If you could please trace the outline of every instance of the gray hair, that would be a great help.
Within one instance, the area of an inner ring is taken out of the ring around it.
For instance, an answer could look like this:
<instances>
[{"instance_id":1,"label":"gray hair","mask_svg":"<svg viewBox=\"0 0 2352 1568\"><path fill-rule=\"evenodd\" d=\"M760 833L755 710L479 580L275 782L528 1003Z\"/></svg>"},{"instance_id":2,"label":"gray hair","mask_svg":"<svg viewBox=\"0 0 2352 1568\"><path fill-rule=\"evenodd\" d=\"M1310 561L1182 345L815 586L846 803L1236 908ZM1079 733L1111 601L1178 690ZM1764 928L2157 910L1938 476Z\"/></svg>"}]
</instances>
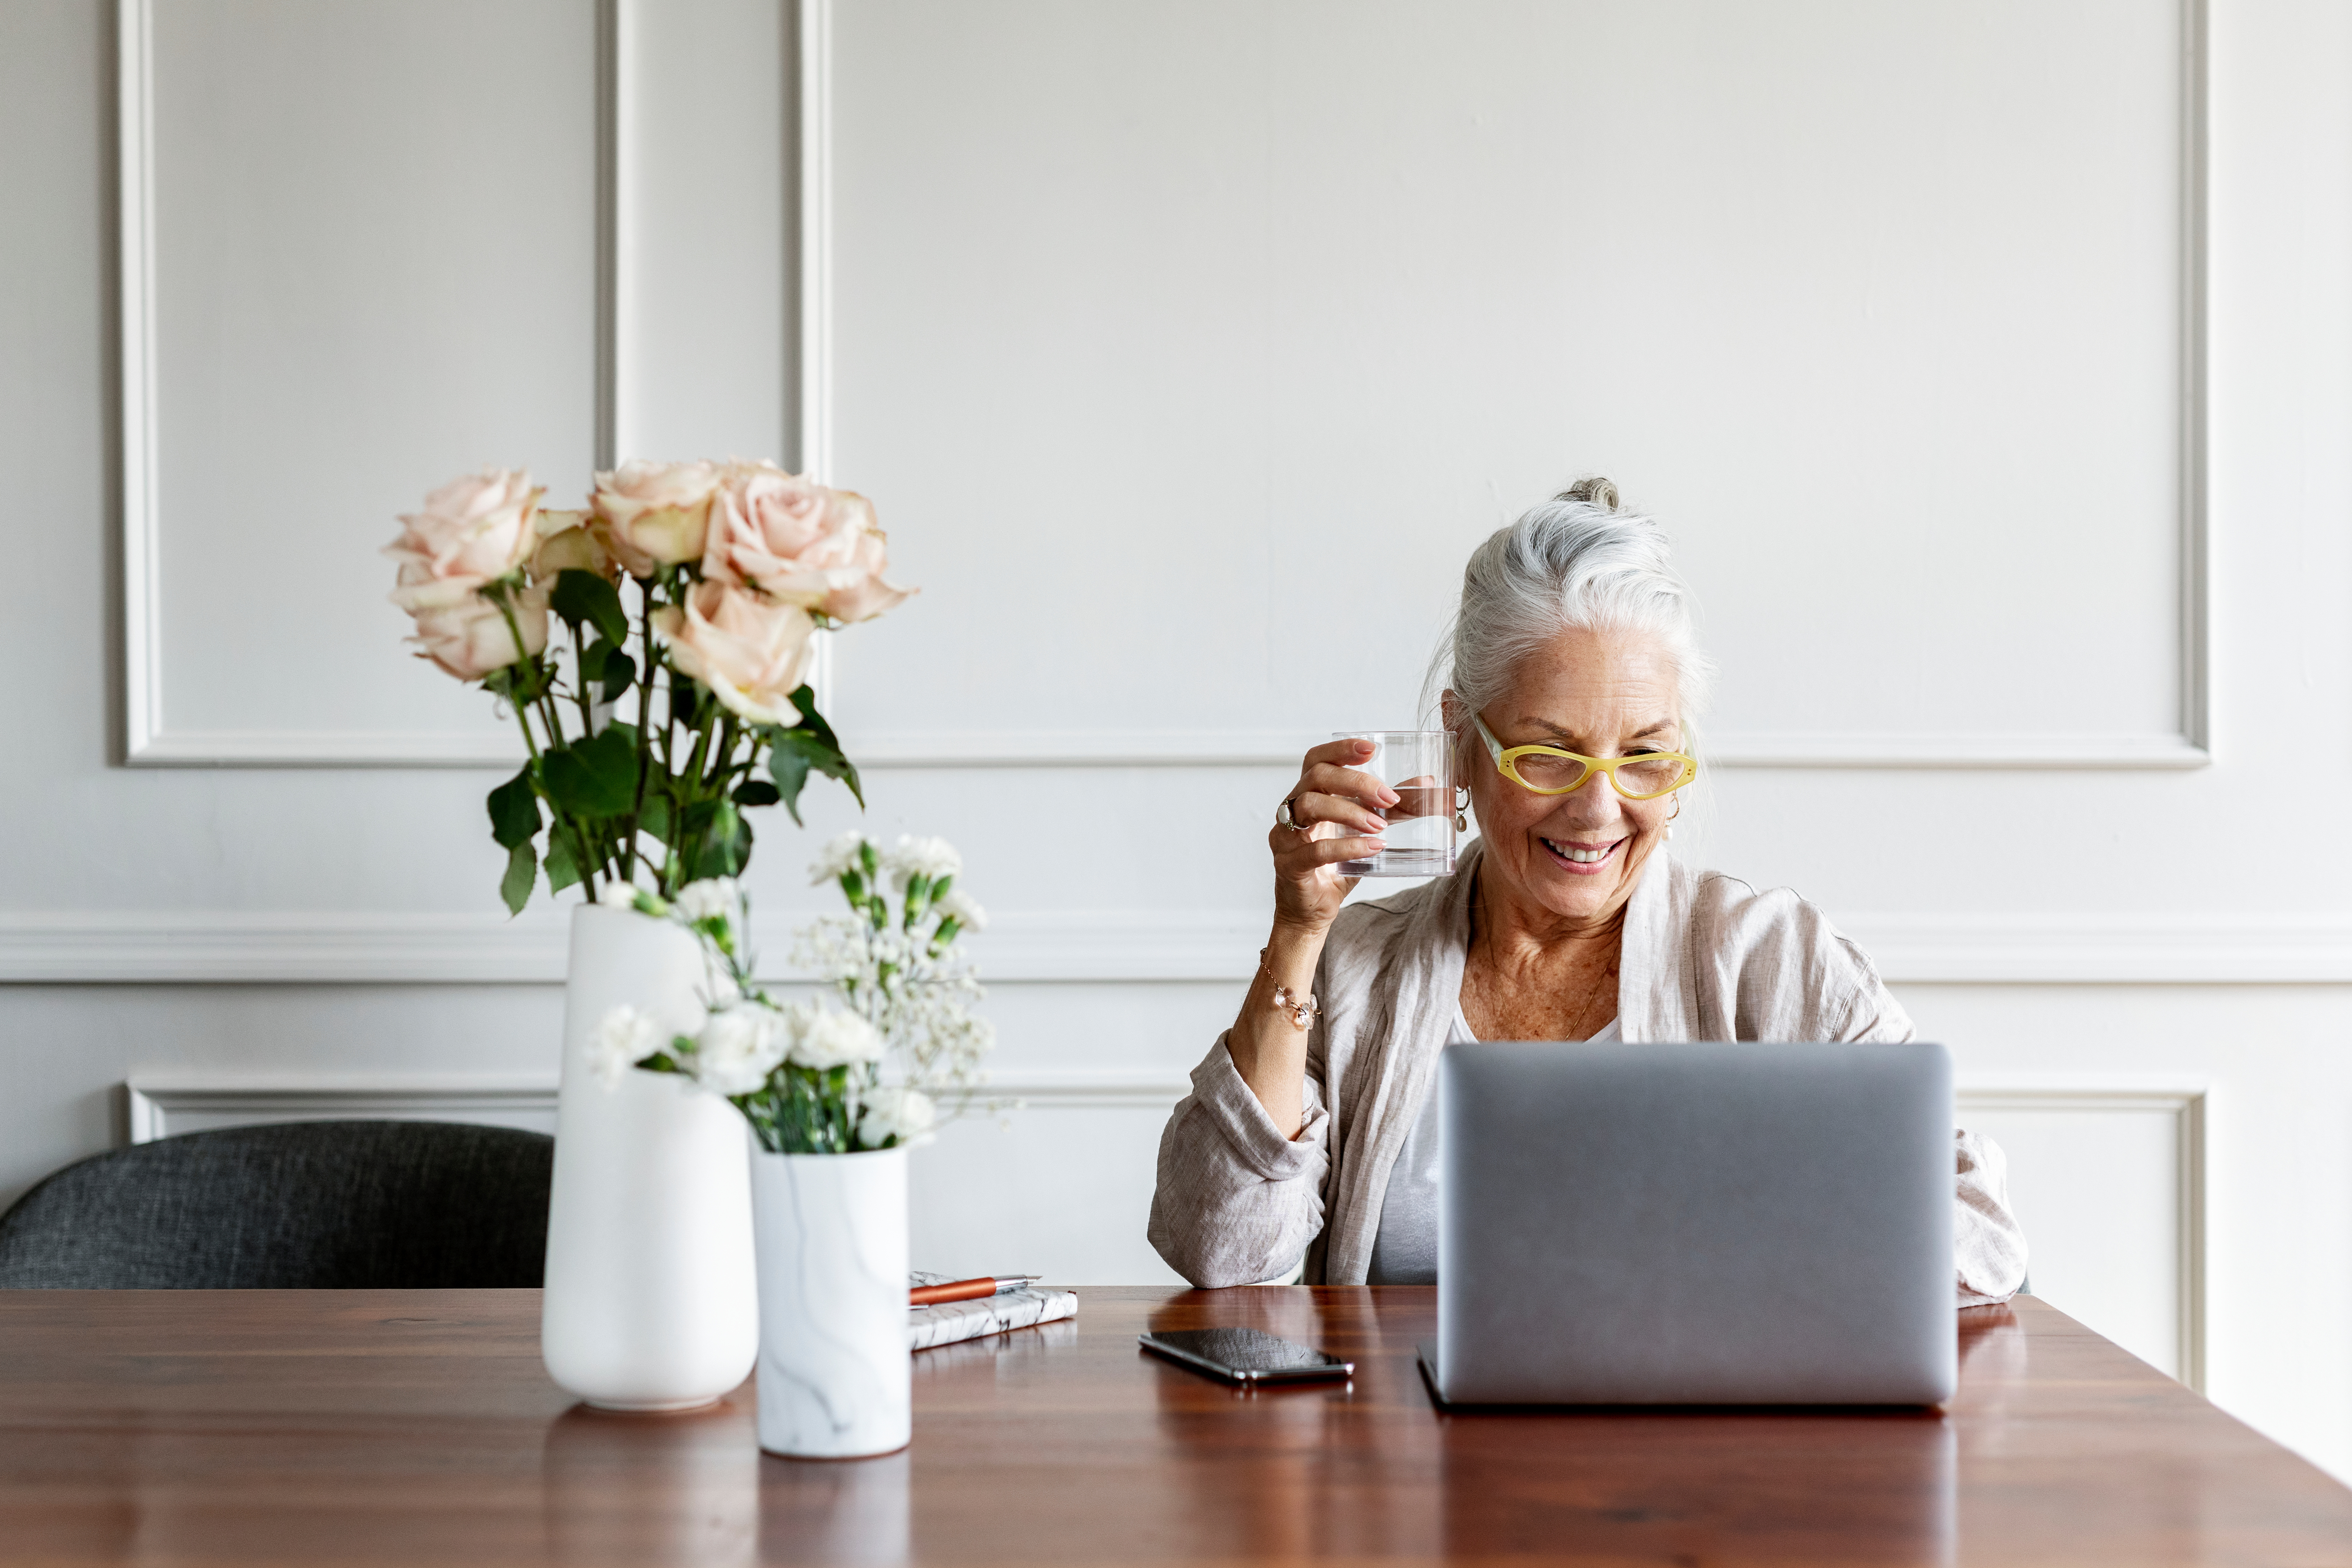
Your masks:
<instances>
[{"instance_id":1,"label":"gray hair","mask_svg":"<svg viewBox=\"0 0 2352 1568\"><path fill-rule=\"evenodd\" d=\"M1520 661L1566 629L1640 630L1661 637L1675 661L1685 750L1697 753L1692 717L1703 710L1715 669L1696 643L1691 594L1671 565L1671 547L1663 531L1649 517L1620 508L1617 488L1607 479L1587 478L1491 535L1474 552L1465 567L1459 605L1432 660L1424 689L1424 710L1433 710L1438 694L1449 688L1475 713L1507 689Z\"/></svg>"}]
</instances>

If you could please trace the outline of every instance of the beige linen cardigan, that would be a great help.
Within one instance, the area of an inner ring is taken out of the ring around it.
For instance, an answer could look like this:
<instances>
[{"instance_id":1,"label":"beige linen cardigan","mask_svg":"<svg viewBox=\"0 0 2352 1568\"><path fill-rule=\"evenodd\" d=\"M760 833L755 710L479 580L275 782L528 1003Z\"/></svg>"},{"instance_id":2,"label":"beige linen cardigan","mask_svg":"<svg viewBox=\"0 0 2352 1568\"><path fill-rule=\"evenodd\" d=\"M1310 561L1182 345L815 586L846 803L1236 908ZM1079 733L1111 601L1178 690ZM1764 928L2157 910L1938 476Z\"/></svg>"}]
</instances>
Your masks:
<instances>
[{"instance_id":1,"label":"beige linen cardigan","mask_svg":"<svg viewBox=\"0 0 2352 1568\"><path fill-rule=\"evenodd\" d=\"M1219 1287L1263 1281L1303 1267L1307 1283L1364 1283L1390 1173L1427 1094L1458 1002L1483 845L1464 850L1455 874L1391 898L1345 907L1326 940L1314 986L1322 1010L1308 1037L1302 1129L1286 1138L1234 1067L1223 1035L1192 1075L1192 1092L1175 1106L1162 1136L1148 1237L1162 1258L1196 1286ZM1626 907L1620 968L1618 1023L1627 1042L1911 1040L1915 1029L1864 954L1816 908L1786 889L1760 891L1737 879L1680 866L1661 848L1652 856ZM2007 1203L2005 1158L1994 1143L1963 1131L1956 1134L1955 1266L1959 1306L2007 1299L2023 1280L2026 1244Z\"/></svg>"}]
</instances>

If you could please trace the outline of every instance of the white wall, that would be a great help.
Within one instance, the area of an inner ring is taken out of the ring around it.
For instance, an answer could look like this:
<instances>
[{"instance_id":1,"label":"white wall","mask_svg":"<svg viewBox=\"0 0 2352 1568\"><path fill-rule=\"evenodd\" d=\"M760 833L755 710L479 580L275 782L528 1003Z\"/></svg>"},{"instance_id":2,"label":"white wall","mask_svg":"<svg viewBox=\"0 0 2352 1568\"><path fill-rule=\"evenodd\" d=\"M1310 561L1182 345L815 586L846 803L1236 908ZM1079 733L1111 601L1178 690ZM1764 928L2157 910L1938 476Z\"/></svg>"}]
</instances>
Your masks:
<instances>
[{"instance_id":1,"label":"white wall","mask_svg":"<svg viewBox=\"0 0 2352 1568\"><path fill-rule=\"evenodd\" d=\"M0 461L12 479L0 665L18 673L0 773L0 1199L117 1136L124 1079L545 1075L553 1064L561 918L500 921L480 799L508 743L477 698L400 656L376 547L424 488L470 464L527 461L562 494L605 451L803 457L876 498L918 601L840 642L832 707L870 773L871 829L949 835L999 921L979 945L1020 1113L958 1127L919 1164L918 1247L928 1266L1166 1279L1139 1236L1161 1109L1228 1013L1263 931L1263 825L1300 743L1336 725L1402 722L1460 560L1477 537L1579 471L1610 471L1676 532L1723 665L1706 858L1816 899L1876 952L1925 1032L1953 1046L1972 1117L2011 1146L2041 1289L2168 1368L2323 1463L2352 1475L2352 1184L2345 1178L2352 912L2336 888L2352 837L2330 804L2352 773L2347 430L2352 409L2352 19L2316 0L1963 5L1145 4L840 0L823 12L728 0L588 5L346 5L155 0L131 140L118 142L113 4L16 0L0 22ZM798 835L766 826L754 886L780 927L810 904ZM118 267L120 155L131 176L132 265ZM826 792L810 834L853 819Z\"/></svg>"}]
</instances>

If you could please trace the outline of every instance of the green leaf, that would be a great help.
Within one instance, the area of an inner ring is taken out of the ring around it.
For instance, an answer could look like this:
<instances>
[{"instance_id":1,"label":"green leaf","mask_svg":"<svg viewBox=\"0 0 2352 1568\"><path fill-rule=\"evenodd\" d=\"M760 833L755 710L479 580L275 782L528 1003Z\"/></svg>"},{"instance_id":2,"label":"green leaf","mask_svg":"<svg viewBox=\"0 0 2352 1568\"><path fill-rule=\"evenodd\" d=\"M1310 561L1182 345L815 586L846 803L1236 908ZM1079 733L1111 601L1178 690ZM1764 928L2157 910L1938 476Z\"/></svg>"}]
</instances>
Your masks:
<instances>
[{"instance_id":1,"label":"green leaf","mask_svg":"<svg viewBox=\"0 0 2352 1568\"><path fill-rule=\"evenodd\" d=\"M720 800L710 833L709 859L714 869L707 874L739 877L748 866L752 844L752 831L731 800Z\"/></svg>"},{"instance_id":2,"label":"green leaf","mask_svg":"<svg viewBox=\"0 0 2352 1568\"><path fill-rule=\"evenodd\" d=\"M816 708L814 692L810 685L804 683L790 694L791 700L803 717L802 728L814 733L836 753L840 751L838 737Z\"/></svg>"},{"instance_id":3,"label":"green leaf","mask_svg":"<svg viewBox=\"0 0 2352 1568\"><path fill-rule=\"evenodd\" d=\"M678 849L684 880L692 881L712 877L739 875L748 863L752 845L752 832L730 799L695 802L682 812Z\"/></svg>"},{"instance_id":4,"label":"green leaf","mask_svg":"<svg viewBox=\"0 0 2352 1568\"><path fill-rule=\"evenodd\" d=\"M759 732L771 744L768 769L796 824L803 822L796 803L812 770L845 783L862 808L865 805L856 768L841 753L828 729L820 733L821 720L791 729L765 726ZM801 694L794 693L797 705Z\"/></svg>"},{"instance_id":5,"label":"green leaf","mask_svg":"<svg viewBox=\"0 0 2352 1568\"><path fill-rule=\"evenodd\" d=\"M542 775L549 795L562 812L576 817L597 818L626 815L635 804L638 765L634 726L612 724L595 735L545 751L541 761Z\"/></svg>"},{"instance_id":6,"label":"green leaf","mask_svg":"<svg viewBox=\"0 0 2352 1568\"><path fill-rule=\"evenodd\" d=\"M551 834L545 859L545 866L551 892L557 892L580 881L581 877L569 837L560 834Z\"/></svg>"},{"instance_id":7,"label":"green leaf","mask_svg":"<svg viewBox=\"0 0 2352 1568\"><path fill-rule=\"evenodd\" d=\"M602 647L606 650L600 666L604 700L610 702L616 700L634 681L636 672L635 659L618 647L600 640L591 647Z\"/></svg>"},{"instance_id":8,"label":"green leaf","mask_svg":"<svg viewBox=\"0 0 2352 1568\"><path fill-rule=\"evenodd\" d=\"M535 883L537 865L531 843L528 839L511 847L509 864L500 885L500 895L510 915L519 914L528 902Z\"/></svg>"},{"instance_id":9,"label":"green leaf","mask_svg":"<svg viewBox=\"0 0 2352 1568\"><path fill-rule=\"evenodd\" d=\"M640 830L667 845L670 842L671 806L666 795L649 792L644 803L638 824Z\"/></svg>"},{"instance_id":10,"label":"green leaf","mask_svg":"<svg viewBox=\"0 0 2352 1568\"><path fill-rule=\"evenodd\" d=\"M732 797L739 805L746 806L764 806L775 804L782 798L775 785L766 781L750 779L738 785L732 793Z\"/></svg>"},{"instance_id":11,"label":"green leaf","mask_svg":"<svg viewBox=\"0 0 2352 1568\"><path fill-rule=\"evenodd\" d=\"M635 681L635 661L613 643L600 637L582 650L578 658L579 677L583 689L597 689L602 700L610 702L617 699Z\"/></svg>"},{"instance_id":12,"label":"green leaf","mask_svg":"<svg viewBox=\"0 0 2352 1568\"><path fill-rule=\"evenodd\" d=\"M773 742L768 763L770 773L779 789L781 798L796 826L806 826L798 809L798 801L810 772L810 764L805 754L786 743ZM792 733L770 729L762 732L771 736Z\"/></svg>"},{"instance_id":13,"label":"green leaf","mask_svg":"<svg viewBox=\"0 0 2352 1568\"><path fill-rule=\"evenodd\" d=\"M625 644L629 635L628 622L615 586L596 573L576 569L560 571L550 602L552 610L571 626L592 623L613 645Z\"/></svg>"},{"instance_id":14,"label":"green leaf","mask_svg":"<svg viewBox=\"0 0 2352 1568\"><path fill-rule=\"evenodd\" d=\"M486 801L496 843L510 851L530 844L542 826L542 816L530 776L530 769L527 766L513 778L492 791Z\"/></svg>"},{"instance_id":15,"label":"green leaf","mask_svg":"<svg viewBox=\"0 0 2352 1568\"><path fill-rule=\"evenodd\" d=\"M698 729L698 717L707 695L699 682L672 668L669 680L668 701L669 721L672 727L691 730Z\"/></svg>"},{"instance_id":16,"label":"green leaf","mask_svg":"<svg viewBox=\"0 0 2352 1568\"><path fill-rule=\"evenodd\" d=\"M676 837L669 841L677 859L681 882L698 880L709 874L702 869L704 847L719 804L713 800L688 804L677 816L677 831Z\"/></svg>"}]
</instances>

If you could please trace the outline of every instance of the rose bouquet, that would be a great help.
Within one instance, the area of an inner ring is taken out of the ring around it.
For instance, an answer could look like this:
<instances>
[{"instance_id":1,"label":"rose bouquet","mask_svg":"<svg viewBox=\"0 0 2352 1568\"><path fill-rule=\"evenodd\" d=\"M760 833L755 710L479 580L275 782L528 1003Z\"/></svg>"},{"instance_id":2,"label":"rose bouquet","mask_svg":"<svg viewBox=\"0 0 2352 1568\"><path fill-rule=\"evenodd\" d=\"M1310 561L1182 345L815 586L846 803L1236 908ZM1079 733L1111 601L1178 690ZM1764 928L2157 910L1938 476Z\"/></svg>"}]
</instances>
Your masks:
<instances>
[{"instance_id":1,"label":"rose bouquet","mask_svg":"<svg viewBox=\"0 0 2352 1568\"><path fill-rule=\"evenodd\" d=\"M978 1064L993 1044L993 1028L969 1007L983 994L966 955L953 945L961 932L985 929L983 910L954 885L961 857L942 840L903 838L887 853L856 831L833 839L813 868L815 884L835 881L849 904L848 915L823 918L802 931L798 957L828 981L837 1001L782 1002L756 985L746 940L748 901L733 880L719 878L688 884L672 900L614 883L605 900L686 927L703 946L709 978L707 1018L697 1034L671 1034L635 1007L615 1007L601 1020L593 1053L597 1074L610 1088L630 1068L684 1075L737 1106L770 1152L831 1154L887 1149L925 1140L936 1123L940 1099L967 1104L982 1079ZM899 894L894 910L885 885Z\"/></svg>"},{"instance_id":2,"label":"rose bouquet","mask_svg":"<svg viewBox=\"0 0 2352 1568\"><path fill-rule=\"evenodd\" d=\"M863 803L858 778L805 682L818 630L877 617L909 595L887 580L887 542L866 499L789 474L770 462L632 462L597 476L587 509L545 510L527 471L488 470L436 489L385 552L400 564L393 601L413 616L418 654L459 680L478 681L515 714L530 761L487 800L493 838L509 856L500 891L510 912L525 907L543 867L551 892L580 882L591 897L643 885L665 906L690 884L740 874L753 844L744 809L782 803L793 816L812 771L840 781Z\"/></svg>"}]
</instances>

